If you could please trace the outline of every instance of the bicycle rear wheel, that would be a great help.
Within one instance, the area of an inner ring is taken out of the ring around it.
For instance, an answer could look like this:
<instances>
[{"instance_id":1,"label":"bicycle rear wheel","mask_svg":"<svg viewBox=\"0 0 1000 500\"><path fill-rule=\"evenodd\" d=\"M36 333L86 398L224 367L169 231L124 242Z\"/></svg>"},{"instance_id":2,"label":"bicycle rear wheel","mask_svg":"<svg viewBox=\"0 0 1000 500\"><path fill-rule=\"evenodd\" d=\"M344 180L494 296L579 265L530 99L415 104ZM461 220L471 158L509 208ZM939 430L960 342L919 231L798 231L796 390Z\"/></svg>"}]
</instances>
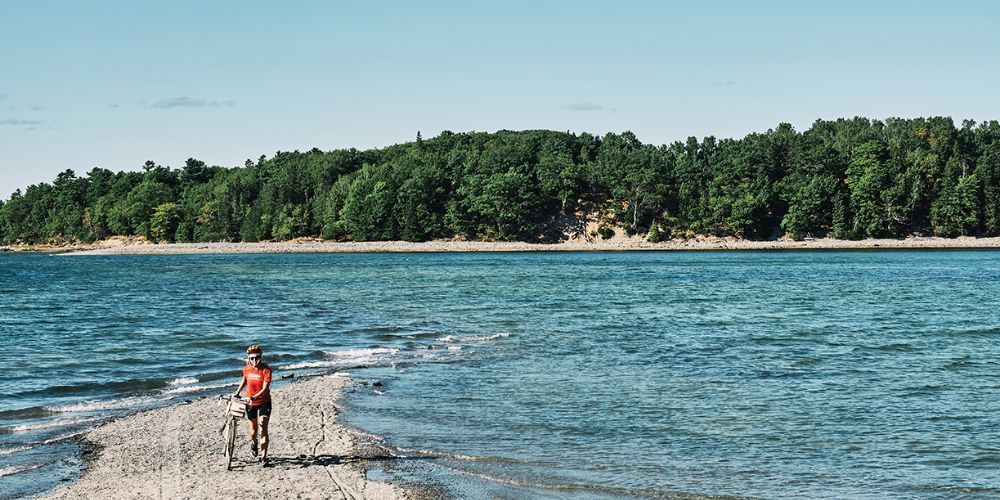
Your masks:
<instances>
[{"instance_id":1,"label":"bicycle rear wheel","mask_svg":"<svg viewBox=\"0 0 1000 500\"><path fill-rule=\"evenodd\" d=\"M226 467L228 472L231 468L235 444L236 427L237 423L236 418L230 418L226 432L226 443L225 454L227 463Z\"/></svg>"}]
</instances>

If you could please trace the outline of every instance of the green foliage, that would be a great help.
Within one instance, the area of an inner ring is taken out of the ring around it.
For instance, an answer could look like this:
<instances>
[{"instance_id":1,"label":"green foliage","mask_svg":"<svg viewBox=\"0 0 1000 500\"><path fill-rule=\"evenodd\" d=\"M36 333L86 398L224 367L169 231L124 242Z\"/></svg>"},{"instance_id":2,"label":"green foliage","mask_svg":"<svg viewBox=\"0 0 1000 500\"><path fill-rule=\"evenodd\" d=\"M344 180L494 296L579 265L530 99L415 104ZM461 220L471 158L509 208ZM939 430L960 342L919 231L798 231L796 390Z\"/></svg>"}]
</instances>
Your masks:
<instances>
[{"instance_id":1,"label":"green foliage","mask_svg":"<svg viewBox=\"0 0 1000 500\"><path fill-rule=\"evenodd\" d=\"M575 208L575 203L580 196L584 183L583 175L585 170L575 163L572 156L572 142L564 139L552 138L544 143L535 168L539 189L543 197L558 202L560 210L571 210Z\"/></svg>"},{"instance_id":2,"label":"green foliage","mask_svg":"<svg viewBox=\"0 0 1000 500\"><path fill-rule=\"evenodd\" d=\"M394 214L396 195L394 186L372 167L366 167L354 176L340 213L347 233L355 241L393 240L396 234L396 222Z\"/></svg>"},{"instance_id":3,"label":"green foliage","mask_svg":"<svg viewBox=\"0 0 1000 500\"><path fill-rule=\"evenodd\" d=\"M307 235L310 216L309 212L302 206L294 206L290 204L285 206L284 210L278 214L274 228L274 235L277 240L286 240Z\"/></svg>"},{"instance_id":4,"label":"green foliage","mask_svg":"<svg viewBox=\"0 0 1000 500\"><path fill-rule=\"evenodd\" d=\"M155 208L150 221L150 231L152 239L157 242L164 241L170 242L174 241L180 220L181 210L179 204L170 202L159 205Z\"/></svg>"},{"instance_id":5,"label":"green foliage","mask_svg":"<svg viewBox=\"0 0 1000 500\"><path fill-rule=\"evenodd\" d=\"M399 233L400 238L407 241L425 241L445 234L444 216L445 208L443 203L447 198L449 181L443 170L435 166L419 166L412 171L410 178L403 182L398 191L396 202L396 211L398 215Z\"/></svg>"},{"instance_id":6,"label":"green foliage","mask_svg":"<svg viewBox=\"0 0 1000 500\"><path fill-rule=\"evenodd\" d=\"M212 200L205 203L199 207L194 221L193 240L199 242L225 241L226 236L226 229L223 210L225 206L217 200Z\"/></svg>"},{"instance_id":7,"label":"green foliage","mask_svg":"<svg viewBox=\"0 0 1000 500\"><path fill-rule=\"evenodd\" d=\"M816 236L825 234L833 228L837 219L835 206L839 206L840 212L839 217L843 226L843 204L836 203L839 197L837 192L839 182L834 177L818 175L807 179L798 179L789 182L787 188L790 192L785 194L788 209L780 224L781 228L795 240L800 240L808 236Z\"/></svg>"},{"instance_id":8,"label":"green foliage","mask_svg":"<svg viewBox=\"0 0 1000 500\"><path fill-rule=\"evenodd\" d=\"M838 238L901 237L911 234L966 235L1000 235L1000 123L964 123L959 128L947 117L875 121L862 118L818 121L800 134L787 124L740 139L694 138L661 146L643 144L630 132L598 136L537 130L451 133L382 149L278 152L235 168L213 167L191 157L177 170L148 161L137 171L117 172L95 167L82 177L67 169L52 182L28 186L0 202L0 244L96 240L115 235L140 235L159 241L253 241L307 237L341 240L424 240L458 237L498 240L556 240L583 207L606 215L598 232L605 238L613 237L613 225L653 241L675 234L714 234L761 240L785 234L796 239L831 235Z\"/></svg>"},{"instance_id":9,"label":"green foliage","mask_svg":"<svg viewBox=\"0 0 1000 500\"><path fill-rule=\"evenodd\" d=\"M342 211L351 187L352 182L350 178L345 176L338 179L328 191L324 194L321 212L321 225L322 223L321 236L325 239L329 239L342 240L348 237L346 225L342 218Z\"/></svg>"},{"instance_id":10,"label":"green foliage","mask_svg":"<svg viewBox=\"0 0 1000 500\"><path fill-rule=\"evenodd\" d=\"M173 200L174 196L169 187L159 181L148 178L133 189L125 198L123 212L126 222L126 231L134 231L134 234L153 239L150 222L156 207Z\"/></svg>"},{"instance_id":11,"label":"green foliage","mask_svg":"<svg viewBox=\"0 0 1000 500\"><path fill-rule=\"evenodd\" d=\"M992 236L1000 235L1000 141L990 145L983 153L975 169L976 177L980 180L982 187L982 209L984 228L985 233ZM1000 137L1000 129L996 134Z\"/></svg>"},{"instance_id":12,"label":"green foliage","mask_svg":"<svg viewBox=\"0 0 1000 500\"><path fill-rule=\"evenodd\" d=\"M466 179L459 189L459 195L465 200L465 208L473 221L476 233L483 238L497 240L531 239L537 229L537 223L534 218L539 208L539 196L531 179L525 174L515 169L504 172L499 172L488 175L474 175Z\"/></svg>"},{"instance_id":13,"label":"green foliage","mask_svg":"<svg viewBox=\"0 0 1000 500\"><path fill-rule=\"evenodd\" d=\"M850 189L850 200L854 216L852 234L858 237L890 237L903 235L906 227L908 206L904 203L903 197L906 191L904 184L905 177L901 175L897 165L889 158L886 145L875 141L870 141L860 146L855 150L847 170L845 182Z\"/></svg>"},{"instance_id":14,"label":"green foliage","mask_svg":"<svg viewBox=\"0 0 1000 500\"><path fill-rule=\"evenodd\" d=\"M646 235L646 241L653 243L658 243L668 238L661 229L658 224L653 223L649 228Z\"/></svg>"},{"instance_id":15,"label":"green foliage","mask_svg":"<svg viewBox=\"0 0 1000 500\"><path fill-rule=\"evenodd\" d=\"M975 234L979 225L979 206L977 193L979 182L976 176L972 174L959 180L956 185L945 189L932 206L931 221L936 235L950 237L970 235Z\"/></svg>"}]
</instances>

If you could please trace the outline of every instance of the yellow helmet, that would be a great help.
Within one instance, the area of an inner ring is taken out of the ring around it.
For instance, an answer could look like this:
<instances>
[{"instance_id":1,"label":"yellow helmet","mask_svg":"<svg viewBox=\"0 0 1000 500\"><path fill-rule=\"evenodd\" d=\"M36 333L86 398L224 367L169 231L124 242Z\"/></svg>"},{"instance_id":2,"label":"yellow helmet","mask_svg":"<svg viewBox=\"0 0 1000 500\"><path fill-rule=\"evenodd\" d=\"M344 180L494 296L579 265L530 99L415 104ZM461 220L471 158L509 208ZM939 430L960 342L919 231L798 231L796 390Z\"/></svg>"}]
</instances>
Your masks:
<instances>
[{"instance_id":1,"label":"yellow helmet","mask_svg":"<svg viewBox=\"0 0 1000 500\"><path fill-rule=\"evenodd\" d=\"M250 345L246 350L247 355L255 353L262 354L263 352L262 347L258 345L254 344L255 345Z\"/></svg>"}]
</instances>

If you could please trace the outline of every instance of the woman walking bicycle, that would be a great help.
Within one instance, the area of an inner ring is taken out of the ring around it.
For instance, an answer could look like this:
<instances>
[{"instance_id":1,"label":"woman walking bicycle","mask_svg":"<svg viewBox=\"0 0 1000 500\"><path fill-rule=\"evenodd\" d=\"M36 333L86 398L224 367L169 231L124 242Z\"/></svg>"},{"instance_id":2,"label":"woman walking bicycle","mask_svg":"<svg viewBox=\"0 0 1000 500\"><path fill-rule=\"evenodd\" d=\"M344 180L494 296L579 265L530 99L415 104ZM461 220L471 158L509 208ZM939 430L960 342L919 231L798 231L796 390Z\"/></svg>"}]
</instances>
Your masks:
<instances>
[{"instance_id":1,"label":"woman walking bicycle","mask_svg":"<svg viewBox=\"0 0 1000 500\"><path fill-rule=\"evenodd\" d=\"M247 364L243 369L243 377L233 397L239 397L240 391L247 387L243 399L249 403L246 414L249 421L249 427L251 442L251 452L254 456L258 456L258 445L259 443L260 460L263 466L268 466L268 425L272 408L269 388L271 380L271 368L262 361L263 349L258 345L252 345L247 348Z\"/></svg>"}]
</instances>

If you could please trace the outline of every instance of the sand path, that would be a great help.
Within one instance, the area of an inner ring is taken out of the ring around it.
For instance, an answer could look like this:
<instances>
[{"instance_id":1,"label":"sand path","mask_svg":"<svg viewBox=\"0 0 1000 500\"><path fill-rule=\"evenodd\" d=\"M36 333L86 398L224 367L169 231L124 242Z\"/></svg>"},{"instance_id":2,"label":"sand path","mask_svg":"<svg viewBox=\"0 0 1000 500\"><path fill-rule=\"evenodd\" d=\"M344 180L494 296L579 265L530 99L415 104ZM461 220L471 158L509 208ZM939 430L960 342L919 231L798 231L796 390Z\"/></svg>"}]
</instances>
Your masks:
<instances>
[{"instance_id":1,"label":"sand path","mask_svg":"<svg viewBox=\"0 0 1000 500\"><path fill-rule=\"evenodd\" d=\"M367 459L361 455L354 432L338 423L335 403L348 379L328 375L290 384L273 391L274 411L271 427L271 467L261 467L250 455L244 426L238 438L233 470L226 472L222 450L221 424L223 408L217 400L208 398L165 408L140 413L108 423L87 433L84 439L95 446L87 458L87 467L79 482L51 494L51 498L335 498L346 500L368 498L391 499L405 497L406 493L399 486L367 480L357 463Z\"/></svg>"}]
</instances>

